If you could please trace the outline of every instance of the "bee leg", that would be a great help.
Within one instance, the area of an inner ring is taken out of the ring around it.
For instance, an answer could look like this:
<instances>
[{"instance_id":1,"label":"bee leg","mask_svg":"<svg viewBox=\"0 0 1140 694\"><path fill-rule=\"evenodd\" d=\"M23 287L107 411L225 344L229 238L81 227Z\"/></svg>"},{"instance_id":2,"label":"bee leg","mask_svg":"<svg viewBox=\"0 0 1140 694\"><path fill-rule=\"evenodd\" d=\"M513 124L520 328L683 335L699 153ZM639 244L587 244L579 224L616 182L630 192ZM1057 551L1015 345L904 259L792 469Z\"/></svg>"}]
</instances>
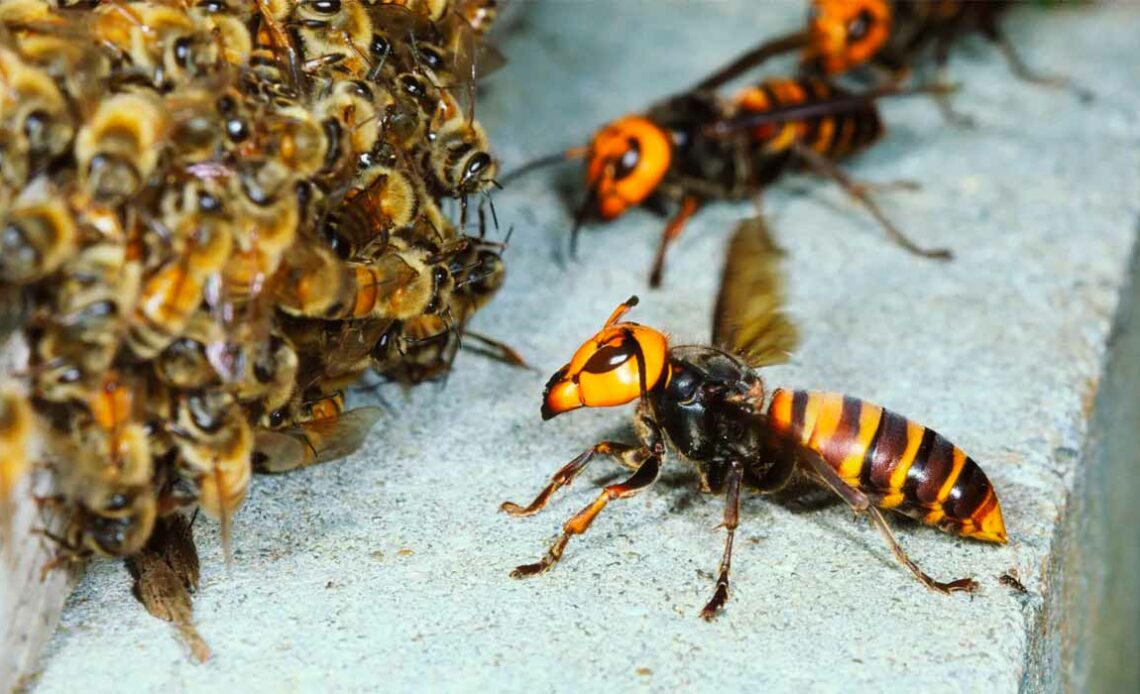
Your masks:
<instances>
[{"instance_id":1,"label":"bee leg","mask_svg":"<svg viewBox=\"0 0 1140 694\"><path fill-rule=\"evenodd\" d=\"M952 251L942 248L928 249L921 247L911 240L890 222L864 187L852 179L830 160L799 142L795 142L792 147L794 152L818 174L833 180L850 196L862 204L871 214L894 242L909 252L922 257L941 260L949 260L953 258Z\"/></svg>"},{"instance_id":2,"label":"bee leg","mask_svg":"<svg viewBox=\"0 0 1140 694\"><path fill-rule=\"evenodd\" d=\"M815 454L805 454L802 458L810 467L810 474L840 496L857 513L867 513L876 527L883 536L897 561L907 568L922 584L932 591L944 594L960 591L973 592L978 588L977 582L969 578L958 579L947 582L937 581L920 569L907 555L895 537L888 523L880 510L874 506L866 494L845 482L825 460Z\"/></svg>"},{"instance_id":3,"label":"bee leg","mask_svg":"<svg viewBox=\"0 0 1140 694\"><path fill-rule=\"evenodd\" d=\"M654 259L649 282L650 286L655 288L660 286L662 279L665 257L669 244L681 234L687 221L698 211L700 204L696 197L687 196L682 200L681 208L665 227Z\"/></svg>"},{"instance_id":4,"label":"bee leg","mask_svg":"<svg viewBox=\"0 0 1140 694\"><path fill-rule=\"evenodd\" d=\"M734 461L727 479L726 498L723 523L726 533L724 552L720 565L716 588L713 596L701 611L701 617L707 621L711 621L728 599L729 574L734 535L739 519L740 491L743 469L739 461Z\"/></svg>"},{"instance_id":5,"label":"bee leg","mask_svg":"<svg viewBox=\"0 0 1140 694\"><path fill-rule=\"evenodd\" d=\"M597 455L609 455L618 460L623 466L630 467L627 457L632 461L633 455L645 449L639 447L615 442L600 442L573 459L554 474L548 484L526 508L509 501L503 503L500 508L511 516L528 516L536 513L546 506L550 498L558 489L571 483L589 464ZM632 469L636 469L639 465L635 462Z\"/></svg>"},{"instance_id":6,"label":"bee leg","mask_svg":"<svg viewBox=\"0 0 1140 694\"><path fill-rule=\"evenodd\" d=\"M594 502L584 508L564 524L562 533L539 562L532 564L520 565L511 572L511 578L521 578L541 574L553 567L561 558L571 536L585 533L596 517L611 500L630 497L649 487L657 480L660 470L660 456L649 455L634 474L621 483L606 486Z\"/></svg>"},{"instance_id":7,"label":"bee leg","mask_svg":"<svg viewBox=\"0 0 1140 694\"><path fill-rule=\"evenodd\" d=\"M469 330L463 330L464 337L472 339L483 344L486 347L469 347L470 350L512 366L529 370L533 369L517 351L505 343Z\"/></svg>"}]
</instances>

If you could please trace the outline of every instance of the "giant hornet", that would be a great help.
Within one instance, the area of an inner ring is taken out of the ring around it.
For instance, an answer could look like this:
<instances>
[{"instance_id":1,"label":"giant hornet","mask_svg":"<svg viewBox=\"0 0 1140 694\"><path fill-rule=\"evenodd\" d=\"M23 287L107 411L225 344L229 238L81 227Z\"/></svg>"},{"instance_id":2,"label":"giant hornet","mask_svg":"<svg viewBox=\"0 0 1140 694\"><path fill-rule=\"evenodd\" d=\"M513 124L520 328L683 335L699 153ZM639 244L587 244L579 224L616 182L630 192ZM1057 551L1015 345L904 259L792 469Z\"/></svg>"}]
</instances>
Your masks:
<instances>
[{"instance_id":1,"label":"giant hornet","mask_svg":"<svg viewBox=\"0 0 1140 694\"><path fill-rule=\"evenodd\" d=\"M1072 88L1068 79L1039 75L1027 66L998 25L999 16L1013 4L1009 0L916 2L909 0L811 0L807 26L804 30L765 41L744 53L699 83L695 89L699 91L716 89L774 56L797 50L801 51L801 66L805 74L833 76L856 70L866 71L892 82L904 80L923 52L932 47L939 71L945 68L954 40L971 31L979 32L999 48L1016 76L1032 83ZM937 94L940 105L948 116L960 119L949 107L944 94ZM1083 100L1091 97L1086 92L1075 90Z\"/></svg>"},{"instance_id":2,"label":"giant hornet","mask_svg":"<svg viewBox=\"0 0 1140 694\"><path fill-rule=\"evenodd\" d=\"M780 389L769 392L753 369L785 361L797 340L797 331L782 312L782 292L775 247L758 217L742 222L731 243L716 314L712 345L671 346L666 335L650 327L621 320L638 301L634 296L614 310L601 331L584 343L546 385L541 412L544 420L581 407L606 407L639 401L635 424L642 445L598 442L559 470L526 508L507 501L501 508L510 515L531 515L542 509L556 490L572 482L598 455L610 456L634 472L626 481L606 486L597 499L566 521L561 534L540 562L518 566L511 575L518 578L541 574L558 563L571 537L585 532L610 501L634 496L657 481L668 445L696 469L702 491L725 495L724 527L727 535L715 592L700 614L710 620L727 600L733 537L738 524L741 487L767 492L779 491L795 478L805 478L833 491L859 513L867 513L899 561L926 587L940 593L976 590L976 581L966 578L943 582L926 575L908 556L896 540L881 509L888 509L957 535L995 543L1008 542L1000 505L991 483L976 462L937 432L877 405L842 394Z\"/></svg>"},{"instance_id":3,"label":"giant hornet","mask_svg":"<svg viewBox=\"0 0 1140 694\"><path fill-rule=\"evenodd\" d=\"M701 206L712 199L741 200L755 196L794 166L805 167L839 183L848 194L867 208L895 243L916 255L944 260L953 257L947 249L923 249L904 235L883 215L866 187L853 181L834 163L864 150L882 137L884 128L875 99L904 92L891 88L860 95L847 92L822 78L769 79L725 101L708 91L696 91L667 98L644 113L623 116L596 131L589 145L526 163L506 178L513 178L535 168L573 158L586 158L587 196L576 212L571 234L571 252L575 249L579 228L590 216L609 222L635 206L672 202L680 208L664 228L650 276L650 286L660 285L667 248ZM938 86L907 92L943 89Z\"/></svg>"}]
</instances>

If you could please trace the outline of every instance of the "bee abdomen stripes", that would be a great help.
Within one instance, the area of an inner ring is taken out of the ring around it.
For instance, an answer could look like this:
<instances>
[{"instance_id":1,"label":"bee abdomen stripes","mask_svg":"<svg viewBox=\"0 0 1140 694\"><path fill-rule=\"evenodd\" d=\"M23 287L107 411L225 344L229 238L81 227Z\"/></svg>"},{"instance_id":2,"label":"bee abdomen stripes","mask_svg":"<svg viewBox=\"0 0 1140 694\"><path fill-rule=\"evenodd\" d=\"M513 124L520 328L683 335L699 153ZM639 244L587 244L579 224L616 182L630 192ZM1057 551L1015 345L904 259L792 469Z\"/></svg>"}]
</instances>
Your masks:
<instances>
[{"instance_id":1,"label":"bee abdomen stripes","mask_svg":"<svg viewBox=\"0 0 1140 694\"><path fill-rule=\"evenodd\" d=\"M768 414L771 426L775 432L788 437L797 445L818 454L850 485L869 494L879 507L891 509L952 533L986 541L1004 543L1007 539L999 503L992 485L978 464L963 451L933 430L874 404L840 394L777 389L774 393Z\"/></svg>"}]
</instances>

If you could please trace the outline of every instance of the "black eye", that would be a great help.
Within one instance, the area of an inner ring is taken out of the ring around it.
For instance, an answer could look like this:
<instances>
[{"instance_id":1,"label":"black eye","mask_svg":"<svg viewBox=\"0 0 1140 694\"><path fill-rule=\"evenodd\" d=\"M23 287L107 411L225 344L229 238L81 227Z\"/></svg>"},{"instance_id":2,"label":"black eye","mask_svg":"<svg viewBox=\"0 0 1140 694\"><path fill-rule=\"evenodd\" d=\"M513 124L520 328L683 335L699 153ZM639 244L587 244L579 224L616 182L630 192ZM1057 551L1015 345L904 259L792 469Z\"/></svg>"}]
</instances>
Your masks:
<instances>
[{"instance_id":1,"label":"black eye","mask_svg":"<svg viewBox=\"0 0 1140 694\"><path fill-rule=\"evenodd\" d=\"M601 348L588 360L583 369L586 372L599 374L611 372L630 359L634 355L630 342L624 341L617 345L606 345Z\"/></svg>"},{"instance_id":2,"label":"black eye","mask_svg":"<svg viewBox=\"0 0 1140 694\"><path fill-rule=\"evenodd\" d=\"M380 60L387 56L391 49L389 42L382 36L374 34L369 48L371 56L376 60Z\"/></svg>"},{"instance_id":3,"label":"black eye","mask_svg":"<svg viewBox=\"0 0 1140 694\"><path fill-rule=\"evenodd\" d=\"M621 180L630 175L637 166L640 160L640 145L638 140L631 138L627 140L629 147L624 153L618 161L614 173L614 180Z\"/></svg>"},{"instance_id":4,"label":"black eye","mask_svg":"<svg viewBox=\"0 0 1140 694\"><path fill-rule=\"evenodd\" d=\"M127 507L130 503L127 496L119 493L116 493L109 498L104 510L109 511L118 511Z\"/></svg>"},{"instance_id":5,"label":"black eye","mask_svg":"<svg viewBox=\"0 0 1140 694\"><path fill-rule=\"evenodd\" d=\"M864 10L855 18L849 22L847 29L847 37L849 42L858 41L864 38L870 27L873 20L872 16L868 11Z\"/></svg>"},{"instance_id":6,"label":"black eye","mask_svg":"<svg viewBox=\"0 0 1140 694\"><path fill-rule=\"evenodd\" d=\"M444 61L443 56L433 49L425 47L420 47L420 54L425 64L433 70L438 70L443 67Z\"/></svg>"},{"instance_id":7,"label":"black eye","mask_svg":"<svg viewBox=\"0 0 1140 694\"><path fill-rule=\"evenodd\" d=\"M441 285L448 279L448 271L442 267L436 267L433 272L433 278L434 286L438 288Z\"/></svg>"},{"instance_id":8,"label":"black eye","mask_svg":"<svg viewBox=\"0 0 1140 694\"><path fill-rule=\"evenodd\" d=\"M198 199L198 205L200 212L208 214L215 213L221 210L222 204L220 200L212 194L206 193L202 193Z\"/></svg>"},{"instance_id":9,"label":"black eye","mask_svg":"<svg viewBox=\"0 0 1140 694\"><path fill-rule=\"evenodd\" d=\"M405 92L414 97L419 98L425 97L427 91L424 85L417 79L413 76L407 75L401 79L402 86Z\"/></svg>"},{"instance_id":10,"label":"black eye","mask_svg":"<svg viewBox=\"0 0 1140 694\"><path fill-rule=\"evenodd\" d=\"M176 62L184 68L189 68L192 56L192 44L189 38L184 37L176 40L174 44L174 54Z\"/></svg>"},{"instance_id":11,"label":"black eye","mask_svg":"<svg viewBox=\"0 0 1140 694\"><path fill-rule=\"evenodd\" d=\"M317 0L311 3L312 8L319 13L327 15L333 15L341 11L341 4L340 0Z\"/></svg>"},{"instance_id":12,"label":"black eye","mask_svg":"<svg viewBox=\"0 0 1140 694\"><path fill-rule=\"evenodd\" d=\"M243 119L234 118L226 121L226 131L229 138L235 142L241 142L248 138L249 132L248 126Z\"/></svg>"},{"instance_id":13,"label":"black eye","mask_svg":"<svg viewBox=\"0 0 1140 694\"><path fill-rule=\"evenodd\" d=\"M467 166L464 175L465 181L478 175L489 167L491 163L491 158L486 152L479 152L472 157Z\"/></svg>"},{"instance_id":14,"label":"black eye","mask_svg":"<svg viewBox=\"0 0 1140 694\"><path fill-rule=\"evenodd\" d=\"M34 146L38 146L45 139L45 135L50 121L50 116L45 112L41 110L35 110L29 114L25 120L23 129L25 136Z\"/></svg>"}]
</instances>

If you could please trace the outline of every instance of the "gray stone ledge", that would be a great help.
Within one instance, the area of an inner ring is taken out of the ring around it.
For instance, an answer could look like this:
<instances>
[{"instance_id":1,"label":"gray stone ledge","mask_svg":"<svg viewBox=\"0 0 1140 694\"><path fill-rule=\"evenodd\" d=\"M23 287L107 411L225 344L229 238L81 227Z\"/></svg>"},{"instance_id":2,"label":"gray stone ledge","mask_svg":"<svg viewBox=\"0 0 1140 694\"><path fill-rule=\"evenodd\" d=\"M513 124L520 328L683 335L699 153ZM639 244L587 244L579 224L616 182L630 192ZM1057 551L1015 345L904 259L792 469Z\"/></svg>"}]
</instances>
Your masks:
<instances>
[{"instance_id":1,"label":"gray stone ledge","mask_svg":"<svg viewBox=\"0 0 1140 694\"><path fill-rule=\"evenodd\" d=\"M1000 493L1012 542L1004 549L900 523L900 538L916 560L935 576L975 575L984 586L977 597L930 595L895 564L873 529L838 506L804 513L756 496L745 501L729 611L711 626L697 619L721 552L720 501L695 495L685 469L672 466L656 489L630 502L613 504L553 573L524 583L506 578L513 564L538 558L564 518L593 497L592 486L613 475L600 464L536 518L515 520L496 512L501 500L528 497L562 463L601 437L630 436L625 411L582 411L543 425L537 414L542 382L624 297L643 294L635 319L670 330L680 339L705 340L726 233L749 206L713 205L692 224L673 252L664 291L647 292L643 280L662 222L643 211L583 235L579 261L560 266L551 258L565 245L569 216L558 191L578 170L537 174L495 197L500 219L516 228L509 254L511 277L501 298L478 320L480 331L509 340L543 373L514 371L466 354L446 388L413 391L363 451L346 461L279 478L258 479L235 527L237 564L226 574L214 527L202 525L203 580L195 614L216 658L202 667L191 664L168 626L148 616L131 596L122 566L96 562L69 601L39 682L42 691L145 689L333 689L562 691L599 689L796 690L867 689L1005 691L1082 686L1072 645L1087 626L1061 615L1083 611L1078 561L1097 562L1099 555L1074 554L1073 495L1093 487L1085 464L1102 450L1089 440L1090 414L1106 363L1110 329L1125 289L1140 207L1140 97L1132 68L1140 4L1119 3L1058 10L1017 8L1004 24L1031 64L1070 74L1100 96L1093 104L1015 81L996 52L979 40L955 55L951 71L964 85L957 103L981 123L972 132L947 128L929 101L912 99L887 106L891 137L848 167L865 180L916 179L924 188L884 198L887 213L920 242L954 247L959 259L948 267L915 260L886 242L874 223L830 185L800 176L765 195L766 215L789 256L792 307L806 338L793 363L767 373L770 384L842 390L881 403L938 429L980 460ZM512 63L490 79L479 109L507 165L584 140L597 124L685 84L756 38L798 24L803 3L615 2L518 2L515 29L500 44ZM1031 595L1013 595L996 578L1016 566ZM1087 579L1103 595L1104 577Z\"/></svg>"}]
</instances>

